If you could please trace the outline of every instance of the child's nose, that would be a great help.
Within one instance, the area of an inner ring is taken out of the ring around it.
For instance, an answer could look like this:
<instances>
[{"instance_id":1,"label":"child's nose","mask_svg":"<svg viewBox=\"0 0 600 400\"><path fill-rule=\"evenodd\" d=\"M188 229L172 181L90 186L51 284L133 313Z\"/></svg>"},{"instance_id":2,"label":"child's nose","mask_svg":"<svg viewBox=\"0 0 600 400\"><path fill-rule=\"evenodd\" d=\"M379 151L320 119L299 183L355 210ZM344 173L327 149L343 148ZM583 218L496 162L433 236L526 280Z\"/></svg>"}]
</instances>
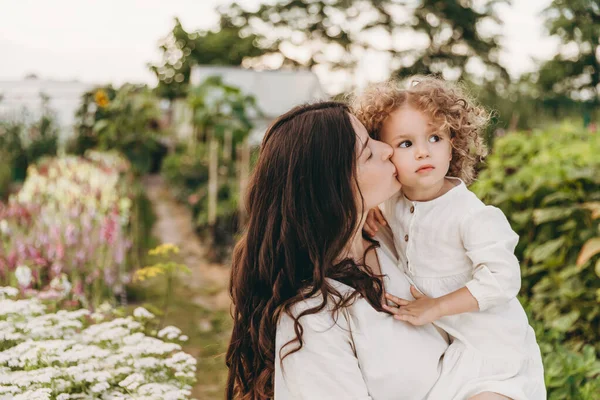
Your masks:
<instances>
[{"instance_id":1,"label":"child's nose","mask_svg":"<svg viewBox=\"0 0 600 400\"><path fill-rule=\"evenodd\" d=\"M425 145L418 145L417 147L416 145L416 150L415 157L418 159L426 158L429 157L429 150L427 146Z\"/></svg>"}]
</instances>

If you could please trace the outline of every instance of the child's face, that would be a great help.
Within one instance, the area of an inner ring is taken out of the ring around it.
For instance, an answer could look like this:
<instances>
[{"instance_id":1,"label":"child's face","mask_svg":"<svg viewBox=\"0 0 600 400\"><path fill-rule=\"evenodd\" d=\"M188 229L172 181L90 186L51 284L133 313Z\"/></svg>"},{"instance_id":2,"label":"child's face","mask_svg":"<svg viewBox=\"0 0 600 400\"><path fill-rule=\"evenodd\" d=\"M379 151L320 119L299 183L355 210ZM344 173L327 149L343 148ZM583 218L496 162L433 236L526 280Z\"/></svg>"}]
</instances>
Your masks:
<instances>
[{"instance_id":1,"label":"child's face","mask_svg":"<svg viewBox=\"0 0 600 400\"><path fill-rule=\"evenodd\" d=\"M448 171L452 154L452 148L448 132L438 132L426 114L410 106L406 105L399 108L392 112L384 122L381 131L381 140L393 147L394 153L390 161L395 165L400 183L407 189L425 189L434 186L444 179Z\"/></svg>"}]
</instances>

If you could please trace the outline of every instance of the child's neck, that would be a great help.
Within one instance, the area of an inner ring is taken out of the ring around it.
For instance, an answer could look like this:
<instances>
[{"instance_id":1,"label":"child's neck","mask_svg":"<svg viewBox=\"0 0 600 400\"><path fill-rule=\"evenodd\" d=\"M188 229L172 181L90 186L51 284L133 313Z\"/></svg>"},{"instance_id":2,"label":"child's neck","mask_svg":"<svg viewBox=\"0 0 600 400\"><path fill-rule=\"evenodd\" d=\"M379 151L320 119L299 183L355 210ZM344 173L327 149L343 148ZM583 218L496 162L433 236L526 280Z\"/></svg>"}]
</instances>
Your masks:
<instances>
[{"instance_id":1,"label":"child's neck","mask_svg":"<svg viewBox=\"0 0 600 400\"><path fill-rule=\"evenodd\" d=\"M433 200L443 195L456 186L453 182L446 178L444 178L438 183L434 185L426 187L409 187L403 184L402 190L406 198L412 201L421 201L421 202Z\"/></svg>"}]
</instances>

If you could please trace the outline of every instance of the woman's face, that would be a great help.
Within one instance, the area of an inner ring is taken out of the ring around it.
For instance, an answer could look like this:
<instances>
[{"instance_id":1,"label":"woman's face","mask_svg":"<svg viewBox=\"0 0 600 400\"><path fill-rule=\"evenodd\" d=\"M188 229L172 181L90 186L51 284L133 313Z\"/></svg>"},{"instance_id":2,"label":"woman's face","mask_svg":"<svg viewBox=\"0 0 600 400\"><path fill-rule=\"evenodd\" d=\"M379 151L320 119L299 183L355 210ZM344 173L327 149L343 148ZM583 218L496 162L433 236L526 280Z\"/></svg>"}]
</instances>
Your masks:
<instances>
[{"instance_id":1,"label":"woman's face","mask_svg":"<svg viewBox=\"0 0 600 400\"><path fill-rule=\"evenodd\" d=\"M363 197L365 212L374 207L382 203L400 190L401 186L397 178L396 169L390 160L393 153L391 146L379 141L370 138L365 128L362 124L355 116L351 115L351 120L357 136L357 178L359 187Z\"/></svg>"}]
</instances>

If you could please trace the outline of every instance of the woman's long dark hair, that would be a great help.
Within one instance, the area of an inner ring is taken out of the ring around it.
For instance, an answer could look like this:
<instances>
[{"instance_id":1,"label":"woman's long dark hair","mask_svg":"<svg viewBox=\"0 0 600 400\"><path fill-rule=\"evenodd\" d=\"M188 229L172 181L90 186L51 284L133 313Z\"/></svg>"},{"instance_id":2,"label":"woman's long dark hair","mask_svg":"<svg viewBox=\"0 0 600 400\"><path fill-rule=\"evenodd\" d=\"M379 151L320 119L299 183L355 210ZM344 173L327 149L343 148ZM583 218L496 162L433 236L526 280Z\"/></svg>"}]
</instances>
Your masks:
<instances>
[{"instance_id":1,"label":"woman's long dark hair","mask_svg":"<svg viewBox=\"0 0 600 400\"><path fill-rule=\"evenodd\" d=\"M380 302L383 292L381 280L365 265L348 258L340 260L340 256L357 231L363 210L356 205L356 134L351 122L348 107L334 101L296 107L277 119L267 131L262 143L261 152L250 183L246 199L249 221L244 235L235 247L231 274L230 291L233 302L234 326L225 361L229 369L226 392L226 399L259 400L272 398L275 355L275 333L278 320L283 311L294 319L296 335L297 346L285 356L302 349L302 327L299 320L302 316L319 312L332 300L334 313L351 303L357 295L363 296L375 309L382 311ZM293 316L290 310L292 305L317 293L322 300L321 304ZM357 289L348 296L343 296L324 279L331 278Z\"/></svg>"}]
</instances>

